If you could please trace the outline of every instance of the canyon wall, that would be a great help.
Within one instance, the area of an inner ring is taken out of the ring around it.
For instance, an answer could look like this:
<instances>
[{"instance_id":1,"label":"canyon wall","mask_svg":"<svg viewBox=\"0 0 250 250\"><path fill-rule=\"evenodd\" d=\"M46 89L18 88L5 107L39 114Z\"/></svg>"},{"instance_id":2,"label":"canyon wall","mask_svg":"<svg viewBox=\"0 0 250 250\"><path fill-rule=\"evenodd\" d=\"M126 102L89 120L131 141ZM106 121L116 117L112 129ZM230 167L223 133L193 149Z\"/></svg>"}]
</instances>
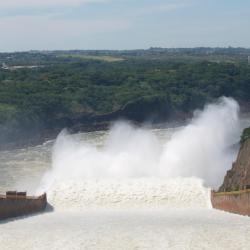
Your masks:
<instances>
[{"instance_id":1,"label":"canyon wall","mask_svg":"<svg viewBox=\"0 0 250 250\"><path fill-rule=\"evenodd\" d=\"M242 190L246 189L250 189L250 130L249 128L244 130L241 141L241 146L236 160L233 164L232 168L228 171L224 179L223 185L219 188L219 192L228 192Z\"/></svg>"}]
</instances>

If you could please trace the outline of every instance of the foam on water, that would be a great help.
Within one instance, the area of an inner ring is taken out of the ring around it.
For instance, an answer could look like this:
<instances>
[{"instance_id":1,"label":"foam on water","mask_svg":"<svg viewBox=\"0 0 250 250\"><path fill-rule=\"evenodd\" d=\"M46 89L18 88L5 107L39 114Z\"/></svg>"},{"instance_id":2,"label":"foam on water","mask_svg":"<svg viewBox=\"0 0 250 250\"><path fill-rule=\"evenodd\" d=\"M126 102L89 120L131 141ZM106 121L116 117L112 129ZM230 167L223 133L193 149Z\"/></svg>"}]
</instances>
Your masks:
<instances>
[{"instance_id":1,"label":"foam on water","mask_svg":"<svg viewBox=\"0 0 250 250\"><path fill-rule=\"evenodd\" d=\"M147 210L142 209L130 210L102 210L79 212L70 212L62 211L40 215L14 221L0 225L0 236L1 250L86 250L153 250L249 250L250 226L250 219L247 217L239 216L210 209L191 209L187 208L183 209L164 209Z\"/></svg>"},{"instance_id":2,"label":"foam on water","mask_svg":"<svg viewBox=\"0 0 250 250\"><path fill-rule=\"evenodd\" d=\"M210 189L204 188L203 183L200 179L194 178L159 179L153 178L144 178L142 179L133 179L111 180L106 179L100 180L89 180L74 182L75 181L54 184L48 193L48 198L50 203L57 210L87 210L93 208L121 208L125 209L130 208L153 208L157 207L186 208L190 207L195 208L210 208Z\"/></svg>"}]
</instances>

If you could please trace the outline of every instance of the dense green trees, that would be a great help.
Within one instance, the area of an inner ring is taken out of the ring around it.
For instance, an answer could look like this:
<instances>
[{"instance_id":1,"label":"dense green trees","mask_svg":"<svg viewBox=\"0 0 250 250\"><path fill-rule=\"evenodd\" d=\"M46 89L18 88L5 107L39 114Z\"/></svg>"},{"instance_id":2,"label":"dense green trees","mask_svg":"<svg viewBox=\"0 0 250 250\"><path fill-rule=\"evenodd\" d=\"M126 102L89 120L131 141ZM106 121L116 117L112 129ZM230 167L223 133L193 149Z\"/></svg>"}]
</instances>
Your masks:
<instances>
[{"instance_id":1,"label":"dense green trees","mask_svg":"<svg viewBox=\"0 0 250 250\"><path fill-rule=\"evenodd\" d=\"M11 135L15 135L14 131L37 131L33 128L48 129L56 127L70 126L76 122L85 122L84 117L103 117L98 119L106 120L120 116L124 116L134 120L142 121L147 118L158 119L165 119L179 112L186 113L200 107L206 102L223 95L233 97L242 102L250 102L250 66L245 63L212 62L207 60L186 60L152 59L132 57L122 61L109 62L102 60L93 60L77 58L54 57L49 54L47 61L43 54L40 59L32 54L31 61L43 66L32 69L25 68L16 70L8 70L0 69L0 127L2 139L4 134L5 139ZM31 65L26 54L22 61L22 65ZM11 59L13 66L15 59Z\"/></svg>"}]
</instances>

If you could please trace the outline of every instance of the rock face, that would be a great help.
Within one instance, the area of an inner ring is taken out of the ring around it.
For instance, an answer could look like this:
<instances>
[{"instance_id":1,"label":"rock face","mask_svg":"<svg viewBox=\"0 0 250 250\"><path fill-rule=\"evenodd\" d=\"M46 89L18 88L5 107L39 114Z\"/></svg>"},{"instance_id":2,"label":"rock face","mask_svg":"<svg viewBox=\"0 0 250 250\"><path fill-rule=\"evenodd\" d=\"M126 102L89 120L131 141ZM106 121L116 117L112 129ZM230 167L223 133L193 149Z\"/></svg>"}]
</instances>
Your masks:
<instances>
[{"instance_id":1,"label":"rock face","mask_svg":"<svg viewBox=\"0 0 250 250\"><path fill-rule=\"evenodd\" d=\"M241 190L246 189L250 189L250 128L244 130L241 141L241 146L236 160L233 164L232 169L228 171L224 179L223 185L219 188L219 192L225 192Z\"/></svg>"}]
</instances>

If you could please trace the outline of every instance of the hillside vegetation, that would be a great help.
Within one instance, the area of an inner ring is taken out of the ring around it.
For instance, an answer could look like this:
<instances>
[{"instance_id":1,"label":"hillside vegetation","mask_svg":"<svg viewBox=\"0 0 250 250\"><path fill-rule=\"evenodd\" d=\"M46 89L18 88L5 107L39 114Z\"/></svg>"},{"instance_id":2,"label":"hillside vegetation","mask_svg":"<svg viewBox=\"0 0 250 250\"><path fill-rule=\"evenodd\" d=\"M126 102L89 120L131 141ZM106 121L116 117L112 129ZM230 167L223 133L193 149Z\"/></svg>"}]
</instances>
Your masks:
<instances>
[{"instance_id":1,"label":"hillside vegetation","mask_svg":"<svg viewBox=\"0 0 250 250\"><path fill-rule=\"evenodd\" d=\"M241 143L245 142L246 140L250 139L250 126L249 128L245 128L242 134L241 139Z\"/></svg>"},{"instance_id":2,"label":"hillside vegetation","mask_svg":"<svg viewBox=\"0 0 250 250\"><path fill-rule=\"evenodd\" d=\"M223 95L233 97L242 103L250 103L250 66L247 62L246 55L230 53L217 53L213 54L174 52L153 52L149 50L144 52L140 51L124 52L81 52L77 51L65 52L29 52L0 54L0 62L5 64L0 71L0 142L10 142L15 140L37 136L43 136L50 131L58 131L64 127L70 127L78 129L90 129L98 124L122 117L140 122L148 119L157 122L173 117L181 117L197 108L201 107L205 103ZM111 60L103 60L98 57L106 58ZM27 66L38 66L33 68Z\"/></svg>"}]
</instances>

